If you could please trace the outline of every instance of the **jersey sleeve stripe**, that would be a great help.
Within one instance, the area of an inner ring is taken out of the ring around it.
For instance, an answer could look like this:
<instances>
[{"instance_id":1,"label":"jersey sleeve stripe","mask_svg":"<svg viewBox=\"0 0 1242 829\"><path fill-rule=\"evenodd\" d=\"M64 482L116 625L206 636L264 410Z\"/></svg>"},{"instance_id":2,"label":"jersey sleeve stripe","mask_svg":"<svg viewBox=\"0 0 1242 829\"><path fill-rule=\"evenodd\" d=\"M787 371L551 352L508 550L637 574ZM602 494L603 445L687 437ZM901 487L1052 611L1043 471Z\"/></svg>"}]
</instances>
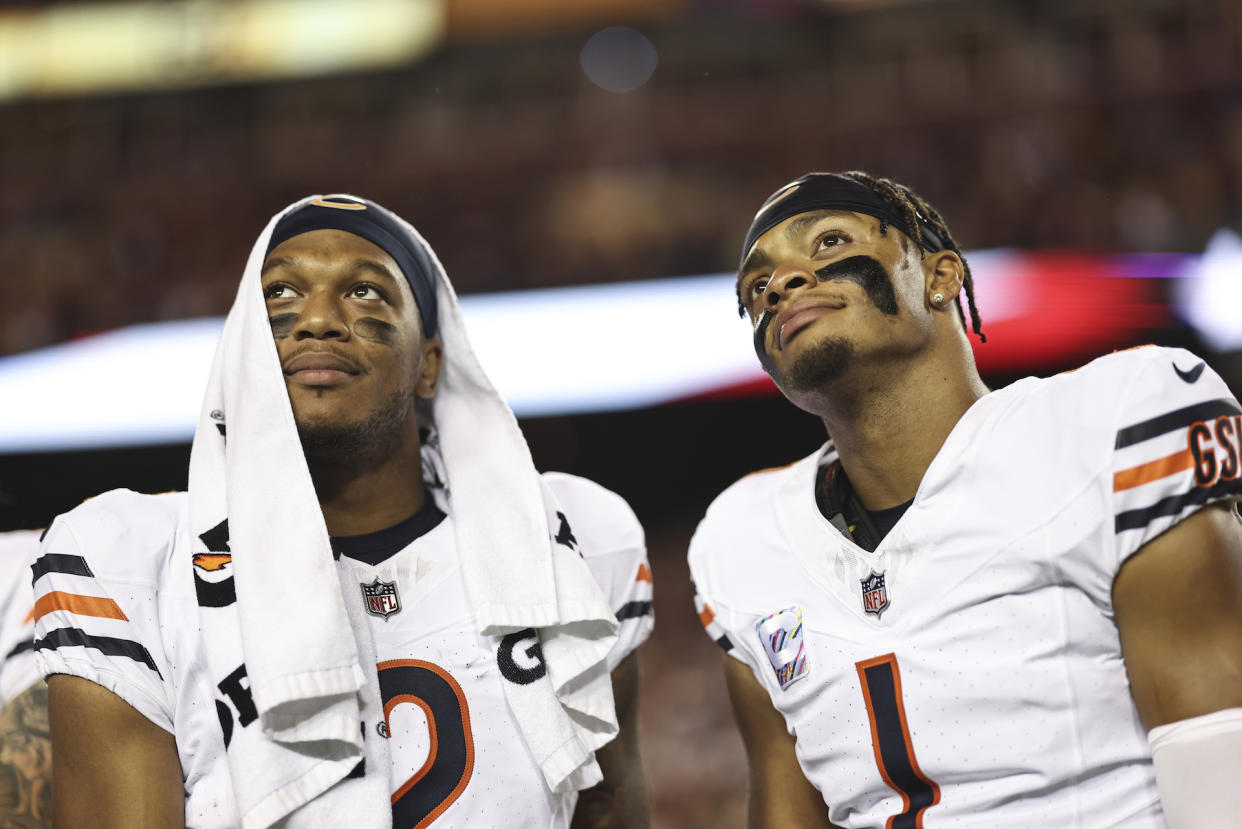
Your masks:
<instances>
[{"instance_id":1,"label":"jersey sleeve stripe","mask_svg":"<svg viewBox=\"0 0 1242 829\"><path fill-rule=\"evenodd\" d=\"M1156 460L1116 472L1114 476L1113 492L1121 492L1192 468L1195 463L1192 452L1188 448L1178 452Z\"/></svg>"},{"instance_id":2,"label":"jersey sleeve stripe","mask_svg":"<svg viewBox=\"0 0 1242 829\"><path fill-rule=\"evenodd\" d=\"M111 599L57 591L41 595L35 603L34 613L36 621L48 613L59 610L80 615L129 621L117 603Z\"/></svg>"},{"instance_id":3,"label":"jersey sleeve stripe","mask_svg":"<svg viewBox=\"0 0 1242 829\"><path fill-rule=\"evenodd\" d=\"M652 614L652 601L631 601L622 606L616 613L616 617L619 622L628 619L641 617Z\"/></svg>"},{"instance_id":4,"label":"jersey sleeve stripe","mask_svg":"<svg viewBox=\"0 0 1242 829\"><path fill-rule=\"evenodd\" d=\"M1161 517L1180 514L1189 507L1200 506L1211 501L1232 496L1242 496L1242 476L1231 479L1221 480L1211 487L1197 487L1185 493L1166 497L1147 507L1128 510L1117 514L1115 518L1115 532L1120 533L1124 531L1143 527Z\"/></svg>"},{"instance_id":5,"label":"jersey sleeve stripe","mask_svg":"<svg viewBox=\"0 0 1242 829\"><path fill-rule=\"evenodd\" d=\"M83 557L56 553L46 553L32 563L32 581L36 581L43 576L52 572L78 576L95 577Z\"/></svg>"},{"instance_id":6,"label":"jersey sleeve stripe","mask_svg":"<svg viewBox=\"0 0 1242 829\"><path fill-rule=\"evenodd\" d=\"M640 563L635 581L652 583L653 579L651 570L646 563Z\"/></svg>"},{"instance_id":7,"label":"jersey sleeve stripe","mask_svg":"<svg viewBox=\"0 0 1242 829\"><path fill-rule=\"evenodd\" d=\"M60 628L49 631L44 638L34 641L33 646L34 650L56 650L66 647L80 647L91 648L109 656L123 656L145 665L162 680L162 676L148 650L140 644L131 640L99 636L92 636L77 628Z\"/></svg>"},{"instance_id":8,"label":"jersey sleeve stripe","mask_svg":"<svg viewBox=\"0 0 1242 829\"><path fill-rule=\"evenodd\" d=\"M1118 450L1182 428L1186 428L1198 421L1212 420L1221 416L1230 416L1242 412L1242 408L1237 401L1230 398L1220 398L1175 410L1124 428L1117 432L1115 446Z\"/></svg>"},{"instance_id":9,"label":"jersey sleeve stripe","mask_svg":"<svg viewBox=\"0 0 1242 829\"><path fill-rule=\"evenodd\" d=\"M716 616L709 603L696 592L695 595L696 603L701 606L698 616L707 633L717 645L727 652L734 647L722 624L716 622Z\"/></svg>"}]
</instances>

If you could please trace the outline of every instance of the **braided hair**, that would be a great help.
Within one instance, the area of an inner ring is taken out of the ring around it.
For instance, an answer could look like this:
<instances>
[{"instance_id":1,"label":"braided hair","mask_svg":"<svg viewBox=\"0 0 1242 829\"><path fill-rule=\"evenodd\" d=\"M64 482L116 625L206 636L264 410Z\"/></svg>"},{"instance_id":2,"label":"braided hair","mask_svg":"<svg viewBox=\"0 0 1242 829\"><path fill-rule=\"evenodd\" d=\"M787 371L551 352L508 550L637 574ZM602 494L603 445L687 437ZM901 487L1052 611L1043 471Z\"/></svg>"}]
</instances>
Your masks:
<instances>
[{"instance_id":1,"label":"braided hair","mask_svg":"<svg viewBox=\"0 0 1242 829\"><path fill-rule=\"evenodd\" d=\"M906 225L903 229L907 236L920 246L920 251L925 254L918 225L920 215L942 241L946 249L955 252L963 262L964 274L963 286L972 322L971 328L983 343L987 340L981 329L981 322L974 295L972 273L963 253L949 231L947 224L937 210L921 196L906 186L887 178L876 177L861 171L849 171L841 174L872 190L905 217ZM959 316L965 326L965 318L959 295L956 299Z\"/></svg>"}]
</instances>

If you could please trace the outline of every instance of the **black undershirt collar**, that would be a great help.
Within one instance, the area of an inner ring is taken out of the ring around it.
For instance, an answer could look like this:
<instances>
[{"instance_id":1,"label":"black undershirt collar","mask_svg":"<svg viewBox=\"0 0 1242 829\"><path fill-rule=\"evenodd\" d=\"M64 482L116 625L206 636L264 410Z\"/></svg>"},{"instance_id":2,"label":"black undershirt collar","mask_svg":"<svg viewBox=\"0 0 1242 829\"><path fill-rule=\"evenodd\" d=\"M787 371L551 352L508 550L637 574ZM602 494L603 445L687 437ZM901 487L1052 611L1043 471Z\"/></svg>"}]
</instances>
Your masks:
<instances>
[{"instance_id":1,"label":"black undershirt collar","mask_svg":"<svg viewBox=\"0 0 1242 829\"><path fill-rule=\"evenodd\" d=\"M374 567L399 552L415 540L436 527L446 517L430 497L426 497L424 504L416 513L394 525L375 532L357 535L331 537L330 542L334 556L338 561L341 554Z\"/></svg>"},{"instance_id":2,"label":"black undershirt collar","mask_svg":"<svg viewBox=\"0 0 1242 829\"><path fill-rule=\"evenodd\" d=\"M816 502L821 514L841 532L851 537L860 546L872 553L913 503L913 499L891 508L872 511L865 508L854 493L839 460L820 467L816 474L815 492Z\"/></svg>"},{"instance_id":3,"label":"black undershirt collar","mask_svg":"<svg viewBox=\"0 0 1242 829\"><path fill-rule=\"evenodd\" d=\"M913 502L912 499L894 507L880 510L865 510L881 539L887 535L904 514Z\"/></svg>"}]
</instances>

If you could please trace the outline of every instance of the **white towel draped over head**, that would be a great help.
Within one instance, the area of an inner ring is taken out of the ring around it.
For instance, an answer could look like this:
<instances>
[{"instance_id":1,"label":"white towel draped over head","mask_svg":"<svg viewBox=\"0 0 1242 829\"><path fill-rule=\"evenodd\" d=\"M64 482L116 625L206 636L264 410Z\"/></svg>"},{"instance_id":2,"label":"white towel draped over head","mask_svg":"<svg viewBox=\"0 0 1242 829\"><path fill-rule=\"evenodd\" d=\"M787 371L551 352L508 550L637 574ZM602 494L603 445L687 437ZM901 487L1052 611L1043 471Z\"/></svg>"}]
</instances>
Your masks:
<instances>
[{"instance_id":1,"label":"white towel draped over head","mask_svg":"<svg viewBox=\"0 0 1242 829\"><path fill-rule=\"evenodd\" d=\"M529 748L552 791L586 788L602 778L592 753L616 734L617 726L605 658L616 639L617 621L582 557L553 541L557 505L541 483L516 420L483 371L470 346L457 300L437 257L412 227L376 204L351 196L309 197L292 205L273 218L255 244L216 352L191 454L189 489L193 552L231 555L229 563L210 572L193 567L211 679L223 692L249 689L254 711L225 728L231 777L245 829L263 829L287 818L286 826L347 825L361 829L391 826L388 741L376 738L374 724L383 719L374 652L356 584L342 584L296 429L263 298L260 271L279 220L302 209L330 210L324 199L375 212L421 254L426 290L434 288L445 359L434 403L434 421L445 488L434 493L454 522L466 592L480 633L497 639L533 627L547 671L523 684L504 680L506 698ZM382 654L385 660L417 655Z\"/></svg>"}]
</instances>

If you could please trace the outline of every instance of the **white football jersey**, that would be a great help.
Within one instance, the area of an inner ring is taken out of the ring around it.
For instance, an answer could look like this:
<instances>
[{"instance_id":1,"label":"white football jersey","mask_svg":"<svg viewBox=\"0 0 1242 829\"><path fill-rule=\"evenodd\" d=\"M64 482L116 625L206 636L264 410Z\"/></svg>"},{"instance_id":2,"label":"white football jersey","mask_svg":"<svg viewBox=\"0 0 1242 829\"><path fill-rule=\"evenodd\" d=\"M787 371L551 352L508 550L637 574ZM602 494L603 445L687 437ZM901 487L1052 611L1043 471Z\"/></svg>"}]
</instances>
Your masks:
<instances>
[{"instance_id":1,"label":"white football jersey","mask_svg":"<svg viewBox=\"0 0 1242 829\"><path fill-rule=\"evenodd\" d=\"M229 554L199 554L190 565L187 497L181 493L150 496L119 490L96 497L54 521L33 569L39 603L35 647L44 674L69 673L93 681L113 691L175 738L185 779L187 827L211 829L239 826L224 748L234 729L249 725L257 716L244 673L211 687L200 633L197 592L231 588ZM477 635L458 564L453 519L449 517L377 567L342 556L337 560L341 579L357 583L356 599L366 607L376 649L385 719L368 725L370 738L390 738L394 827L568 827L577 796L550 792L505 702L502 674L540 669L534 637L517 634L499 639ZM639 646L652 629L651 580L641 527L626 503L616 494L582 478L548 472L544 477L568 519L556 539L582 553L621 621L620 637L609 658L610 670Z\"/></svg>"},{"instance_id":2,"label":"white football jersey","mask_svg":"<svg viewBox=\"0 0 1242 829\"><path fill-rule=\"evenodd\" d=\"M0 666L0 708L6 705L41 678L33 653L34 613L34 598L31 585L29 564L39 545L40 530L23 530L0 533L0 657L4 658Z\"/></svg>"},{"instance_id":3,"label":"white football jersey","mask_svg":"<svg viewBox=\"0 0 1242 829\"><path fill-rule=\"evenodd\" d=\"M823 793L832 822L842 827L1048 827L1164 827L1147 740L1130 694L1111 603L1112 582L1122 563L1148 541L1209 502L1241 497L1242 410L1222 381L1198 357L1179 349L1149 347L1105 356L1074 372L1045 379L1029 378L980 398L962 417L931 464L911 505L873 553L858 546L820 514L814 492L818 465L836 460L832 445L791 466L742 478L714 501L692 540L689 557L701 620L712 639L751 668L796 739L796 754L808 780Z\"/></svg>"}]
</instances>

